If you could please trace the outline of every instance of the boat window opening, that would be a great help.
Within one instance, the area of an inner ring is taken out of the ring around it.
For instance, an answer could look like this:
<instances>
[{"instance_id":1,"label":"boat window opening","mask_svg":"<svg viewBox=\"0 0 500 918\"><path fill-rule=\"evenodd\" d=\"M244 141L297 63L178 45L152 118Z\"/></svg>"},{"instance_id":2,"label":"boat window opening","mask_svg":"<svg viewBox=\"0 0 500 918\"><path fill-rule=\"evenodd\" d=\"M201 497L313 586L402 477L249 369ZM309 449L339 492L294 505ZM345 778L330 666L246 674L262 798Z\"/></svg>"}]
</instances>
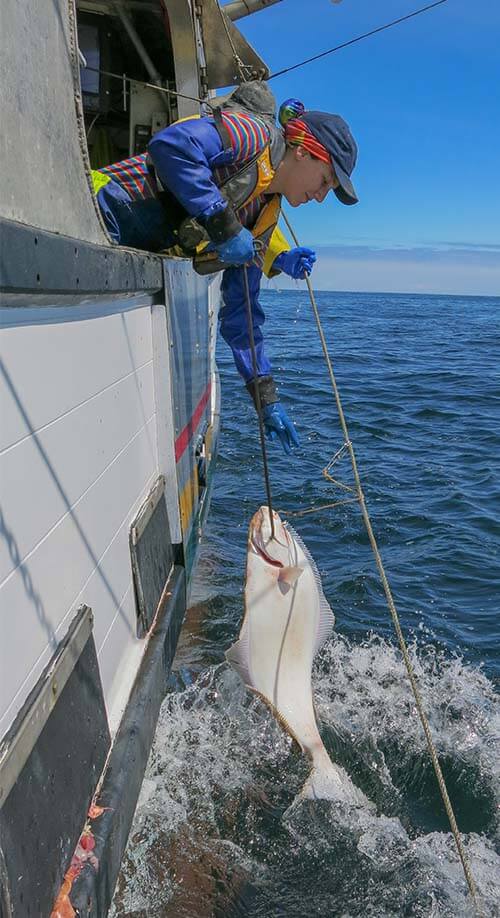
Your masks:
<instances>
[{"instance_id":1,"label":"boat window opening","mask_svg":"<svg viewBox=\"0 0 500 918\"><path fill-rule=\"evenodd\" d=\"M154 68L163 87L175 90L174 60L167 13L159 0L155 3L137 4L126 10L132 36L113 5L102 0L79 0L78 5L78 43L87 67L82 64L80 70L85 125L91 168L97 169L146 151L149 141L154 134L178 118L176 98L143 85L144 82L152 82L147 63ZM101 71L121 73L138 83L113 79ZM143 57L140 52L141 45L147 51Z\"/></svg>"},{"instance_id":2,"label":"boat window opening","mask_svg":"<svg viewBox=\"0 0 500 918\"><path fill-rule=\"evenodd\" d=\"M98 26L87 23L81 23L78 30L79 48L83 55L87 66L80 68L81 84L84 108L88 110L99 110L99 94L100 90L99 79L100 61L100 55L99 32Z\"/></svg>"}]
</instances>

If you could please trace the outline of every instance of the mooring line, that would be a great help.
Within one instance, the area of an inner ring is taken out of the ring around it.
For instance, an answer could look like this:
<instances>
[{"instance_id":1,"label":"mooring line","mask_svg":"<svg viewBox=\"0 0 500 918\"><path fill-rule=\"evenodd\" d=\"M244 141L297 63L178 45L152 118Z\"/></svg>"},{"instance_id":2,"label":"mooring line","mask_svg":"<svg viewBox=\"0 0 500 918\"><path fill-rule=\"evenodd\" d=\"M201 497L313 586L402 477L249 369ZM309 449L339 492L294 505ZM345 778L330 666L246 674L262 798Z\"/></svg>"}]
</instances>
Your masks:
<instances>
[{"instance_id":1,"label":"mooring line","mask_svg":"<svg viewBox=\"0 0 500 918\"><path fill-rule=\"evenodd\" d=\"M317 54L309 58L269 75L268 80L281 76L340 50L363 40L371 36L384 31L410 19L414 18L435 8L447 2L447 0L435 0L435 1L404 16L398 18L373 29L345 42Z\"/></svg>"},{"instance_id":2,"label":"mooring line","mask_svg":"<svg viewBox=\"0 0 500 918\"><path fill-rule=\"evenodd\" d=\"M309 277L305 277L315 319L344 437L345 445L349 451L360 507L383 587L414 696L416 705L441 794L465 877L478 915L483 916L473 875L465 852L453 809L439 762L422 700L392 594L372 527L361 483L354 451L349 435L341 401L313 289ZM296 246L300 246L298 240L285 214L281 213Z\"/></svg>"}]
</instances>

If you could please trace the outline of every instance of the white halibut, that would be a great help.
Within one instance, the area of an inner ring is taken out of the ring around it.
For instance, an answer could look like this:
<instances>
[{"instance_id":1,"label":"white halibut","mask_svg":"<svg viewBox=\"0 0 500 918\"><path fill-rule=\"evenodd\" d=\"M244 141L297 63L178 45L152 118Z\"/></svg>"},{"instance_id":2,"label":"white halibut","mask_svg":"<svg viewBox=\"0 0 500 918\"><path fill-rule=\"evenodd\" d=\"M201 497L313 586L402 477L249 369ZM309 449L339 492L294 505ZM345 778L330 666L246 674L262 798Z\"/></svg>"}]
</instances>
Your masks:
<instances>
[{"instance_id":1,"label":"white halibut","mask_svg":"<svg viewBox=\"0 0 500 918\"><path fill-rule=\"evenodd\" d=\"M309 552L295 532L281 521L277 513L273 513L275 535L272 540L268 507L261 507L252 518L249 529L245 594L245 611L239 638L226 654L226 659L238 673L246 686L260 695L313 763L311 773L301 793L302 797L339 800L356 805L368 804L364 794L354 786L343 769L331 762L317 728L312 696L311 673L314 656L334 628L334 615L324 596L318 571Z\"/></svg>"}]
</instances>

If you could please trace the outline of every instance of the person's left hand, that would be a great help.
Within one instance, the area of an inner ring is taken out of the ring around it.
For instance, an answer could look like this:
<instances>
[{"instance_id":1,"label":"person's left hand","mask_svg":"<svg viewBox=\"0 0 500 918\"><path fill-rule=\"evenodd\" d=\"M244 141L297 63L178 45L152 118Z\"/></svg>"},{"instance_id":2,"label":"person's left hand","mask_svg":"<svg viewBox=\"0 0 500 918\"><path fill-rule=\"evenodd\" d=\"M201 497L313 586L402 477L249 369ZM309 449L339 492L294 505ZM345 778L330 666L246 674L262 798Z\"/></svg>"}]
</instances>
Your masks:
<instances>
[{"instance_id":1,"label":"person's left hand","mask_svg":"<svg viewBox=\"0 0 500 918\"><path fill-rule=\"evenodd\" d=\"M254 238L251 232L242 226L238 233L227 240L216 244L216 249L222 262L234 265L242 265L251 261L255 255Z\"/></svg>"},{"instance_id":2,"label":"person's left hand","mask_svg":"<svg viewBox=\"0 0 500 918\"><path fill-rule=\"evenodd\" d=\"M297 247L285 252L280 253L274 261L274 266L282 271L294 279L303 279L311 273L313 266L316 261L316 255L315 251L307 247Z\"/></svg>"},{"instance_id":3,"label":"person's left hand","mask_svg":"<svg viewBox=\"0 0 500 918\"><path fill-rule=\"evenodd\" d=\"M267 438L271 440L279 439L286 454L291 454L293 447L300 447L300 441L294 424L289 418L280 402L276 402L268 405L264 408L262 414Z\"/></svg>"}]
</instances>

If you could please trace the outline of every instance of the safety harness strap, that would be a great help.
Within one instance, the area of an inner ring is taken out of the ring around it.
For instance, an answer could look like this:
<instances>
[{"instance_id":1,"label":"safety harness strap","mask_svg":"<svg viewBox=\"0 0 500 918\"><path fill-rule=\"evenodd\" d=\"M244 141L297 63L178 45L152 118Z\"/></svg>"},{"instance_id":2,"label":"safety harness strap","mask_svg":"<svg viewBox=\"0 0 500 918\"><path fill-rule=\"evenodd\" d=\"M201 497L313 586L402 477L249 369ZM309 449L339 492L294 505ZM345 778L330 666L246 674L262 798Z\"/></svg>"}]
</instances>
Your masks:
<instances>
[{"instance_id":1,"label":"safety harness strap","mask_svg":"<svg viewBox=\"0 0 500 918\"><path fill-rule=\"evenodd\" d=\"M232 150L232 146L229 132L224 122L222 115L222 110L219 108L214 108L212 112L215 126L220 136L224 151Z\"/></svg>"}]
</instances>

